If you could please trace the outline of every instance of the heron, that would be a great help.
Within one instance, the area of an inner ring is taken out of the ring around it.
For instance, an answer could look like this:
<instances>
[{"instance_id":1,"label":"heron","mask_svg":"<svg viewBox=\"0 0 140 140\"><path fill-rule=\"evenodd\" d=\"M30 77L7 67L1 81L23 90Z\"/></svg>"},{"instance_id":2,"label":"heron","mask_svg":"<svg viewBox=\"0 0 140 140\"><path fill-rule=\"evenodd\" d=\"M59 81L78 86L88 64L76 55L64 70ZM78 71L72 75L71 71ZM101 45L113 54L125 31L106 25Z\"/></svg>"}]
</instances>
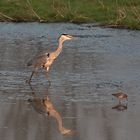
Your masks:
<instances>
[{"instance_id":1,"label":"heron","mask_svg":"<svg viewBox=\"0 0 140 140\"><path fill-rule=\"evenodd\" d=\"M47 76L50 69L51 64L52 65L54 61L60 54L62 52L63 44L66 40L71 40L75 38L74 36L66 34L62 34L58 39L58 47L55 51L51 52L46 52L36 57L36 59L32 60L27 63L27 66L33 66L34 68L34 70L33 70L29 79L29 80L26 81L29 83L30 83L34 74L38 71L39 68L43 68L45 69L47 74L46 74Z\"/></svg>"}]
</instances>

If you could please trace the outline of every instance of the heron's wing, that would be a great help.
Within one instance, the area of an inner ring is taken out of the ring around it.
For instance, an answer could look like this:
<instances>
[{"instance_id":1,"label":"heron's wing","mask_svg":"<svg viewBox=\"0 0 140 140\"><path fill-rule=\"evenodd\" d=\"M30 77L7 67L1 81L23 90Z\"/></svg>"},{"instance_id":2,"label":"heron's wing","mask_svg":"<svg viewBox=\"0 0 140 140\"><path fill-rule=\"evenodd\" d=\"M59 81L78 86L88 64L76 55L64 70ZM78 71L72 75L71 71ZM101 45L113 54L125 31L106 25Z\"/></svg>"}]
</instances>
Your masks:
<instances>
[{"instance_id":1,"label":"heron's wing","mask_svg":"<svg viewBox=\"0 0 140 140\"><path fill-rule=\"evenodd\" d=\"M47 61L49 57L50 53L47 52L47 53L42 54L36 57L32 60L27 63L27 66L31 66L32 65L36 67L40 67L44 65Z\"/></svg>"}]
</instances>

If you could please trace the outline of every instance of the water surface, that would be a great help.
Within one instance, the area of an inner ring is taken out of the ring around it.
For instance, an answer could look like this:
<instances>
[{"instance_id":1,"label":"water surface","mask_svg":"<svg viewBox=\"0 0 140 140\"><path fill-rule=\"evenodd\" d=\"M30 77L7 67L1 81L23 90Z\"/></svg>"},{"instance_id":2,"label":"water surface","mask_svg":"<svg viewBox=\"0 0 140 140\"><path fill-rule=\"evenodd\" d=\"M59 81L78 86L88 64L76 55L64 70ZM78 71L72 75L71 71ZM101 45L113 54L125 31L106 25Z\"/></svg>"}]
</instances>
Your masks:
<instances>
[{"instance_id":1,"label":"water surface","mask_svg":"<svg viewBox=\"0 0 140 140\"><path fill-rule=\"evenodd\" d=\"M140 35L140 31L113 29L95 27L91 24L83 24L79 25L61 23L53 24L25 23L13 24L15 23L0 23L0 107L0 139L3 140L47 140L60 140L64 139L73 140L130 140L137 140L140 136L139 129L140 131L140 101ZM32 83L32 88L25 82L30 76L32 69L26 66L27 62L40 52L47 50L55 50L57 46L57 40L61 33L66 33L74 35L79 39L73 41L65 42L62 54L58 58L53 65L50 72L51 85L50 87L45 76L45 71L40 70L37 76L34 77ZM42 102L45 98L49 97L51 103L60 116L63 122L63 126L67 129L73 130L74 134L70 135L64 135L59 131L57 122L55 117L49 116L43 110ZM119 91L125 91L128 95L128 103L124 102L125 107L120 109L116 108L118 101L112 97L111 94Z\"/></svg>"}]
</instances>

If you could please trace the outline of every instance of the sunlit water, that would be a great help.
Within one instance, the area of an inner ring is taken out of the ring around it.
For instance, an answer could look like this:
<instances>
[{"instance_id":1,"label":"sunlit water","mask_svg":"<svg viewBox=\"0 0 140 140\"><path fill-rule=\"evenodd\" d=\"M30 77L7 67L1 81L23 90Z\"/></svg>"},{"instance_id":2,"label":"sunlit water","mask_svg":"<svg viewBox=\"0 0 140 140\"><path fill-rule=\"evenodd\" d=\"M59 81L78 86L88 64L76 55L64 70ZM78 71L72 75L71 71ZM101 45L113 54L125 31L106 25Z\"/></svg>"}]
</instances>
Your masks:
<instances>
[{"instance_id":1,"label":"sunlit water","mask_svg":"<svg viewBox=\"0 0 140 140\"><path fill-rule=\"evenodd\" d=\"M86 24L78 25L65 23L51 24L25 23L13 24L15 23L0 23L0 106L0 140L63 140L61 139L75 140L138 140L140 136L139 129L140 131L140 57L140 31L125 30L117 29L111 29L96 27L91 24ZM57 38L63 33L71 34L77 37L77 40L65 42L62 54L58 58L53 65L50 72L51 85L50 87L45 76L45 71L40 70L37 76L34 76L31 87L25 82L30 76L32 69L26 66L27 62L40 52L47 50L55 50L57 46ZM62 119L64 128L71 130L73 134L63 135L58 126L55 116L48 116L43 109L42 102L48 96L51 102L51 103ZM111 94L122 90L128 94L128 102L124 102L124 107L116 108L118 102Z\"/></svg>"}]
</instances>

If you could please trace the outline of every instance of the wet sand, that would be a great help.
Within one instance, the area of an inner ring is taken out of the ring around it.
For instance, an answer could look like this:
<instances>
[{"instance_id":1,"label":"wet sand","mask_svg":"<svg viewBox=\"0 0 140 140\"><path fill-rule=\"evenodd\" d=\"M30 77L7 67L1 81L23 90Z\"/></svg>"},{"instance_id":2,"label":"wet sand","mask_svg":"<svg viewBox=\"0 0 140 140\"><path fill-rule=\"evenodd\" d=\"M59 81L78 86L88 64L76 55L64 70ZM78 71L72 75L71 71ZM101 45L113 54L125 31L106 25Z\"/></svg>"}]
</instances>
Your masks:
<instances>
[{"instance_id":1,"label":"wet sand","mask_svg":"<svg viewBox=\"0 0 140 140\"><path fill-rule=\"evenodd\" d=\"M52 24L26 23L21 23L17 24L11 23L0 23L0 108L0 139L3 140L47 140L60 140L64 139L73 140L130 140L137 140L140 136L139 130L140 128L140 85L140 31L113 29L95 27L91 24L83 24L79 25L62 23ZM40 52L47 50L55 50L57 45L57 39L61 33L66 33L74 35L79 39L73 41L65 42L62 54L60 55L51 68L50 72L51 86L49 86L44 70L40 70L37 76L34 77L32 81L32 88L25 82L30 76L32 69L26 66L27 62ZM45 112L42 102L48 96L51 102L51 103L62 119L64 128L71 130L74 134L63 135L59 129L57 119L53 115L48 116L47 112ZM123 101L124 107L118 107L118 100L111 95L119 91L125 91L128 95L128 102Z\"/></svg>"}]
</instances>

